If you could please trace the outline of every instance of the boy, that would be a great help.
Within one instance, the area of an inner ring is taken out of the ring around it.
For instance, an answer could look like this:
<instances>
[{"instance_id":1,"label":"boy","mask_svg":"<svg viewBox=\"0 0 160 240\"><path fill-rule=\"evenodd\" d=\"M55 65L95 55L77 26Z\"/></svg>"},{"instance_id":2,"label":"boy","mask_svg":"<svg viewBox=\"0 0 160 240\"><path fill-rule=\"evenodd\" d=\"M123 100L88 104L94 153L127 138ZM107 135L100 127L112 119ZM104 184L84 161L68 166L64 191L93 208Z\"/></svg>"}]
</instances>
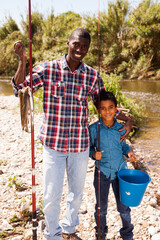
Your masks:
<instances>
[{"instance_id":1,"label":"boy","mask_svg":"<svg viewBox=\"0 0 160 240\"><path fill-rule=\"evenodd\" d=\"M101 151L98 151L98 122L93 123L89 126L90 136L90 157L95 160L95 165L94 184L96 197L95 216L95 221L98 226L98 203L97 205L98 197L98 161L101 160L100 165L100 186L101 190L100 195L100 204L101 208L100 219L101 239L105 239L108 228L106 224L106 220L108 200L108 196L109 192L110 184L112 184L113 191L116 199L117 207L121 217L123 226L120 230L120 234L123 240L129 240L133 239L133 226L131 223L130 208L124 205L120 202L119 193L118 179L116 175L118 171L126 167L127 165L123 155L128 156L130 161L136 161L136 155L133 153L128 145L120 140L121 136L125 132L121 132L117 131L123 126L115 120L115 115L117 108L117 101L115 97L111 92L107 92L103 89L100 93L100 106L98 106L98 102L95 103L96 107L100 107L100 113L101 117L100 122L100 145ZM97 231L97 225L96 228L96 240L98 236Z\"/></svg>"}]
</instances>

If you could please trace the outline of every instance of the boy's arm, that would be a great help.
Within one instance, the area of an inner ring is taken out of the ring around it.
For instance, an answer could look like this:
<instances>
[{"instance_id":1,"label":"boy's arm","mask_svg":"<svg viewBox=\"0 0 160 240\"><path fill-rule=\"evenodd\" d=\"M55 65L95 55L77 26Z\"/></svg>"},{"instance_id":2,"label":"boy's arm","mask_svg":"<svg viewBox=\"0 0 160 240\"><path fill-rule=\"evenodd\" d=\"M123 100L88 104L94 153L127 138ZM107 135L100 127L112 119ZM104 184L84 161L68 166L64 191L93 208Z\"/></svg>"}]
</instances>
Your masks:
<instances>
[{"instance_id":1,"label":"boy's arm","mask_svg":"<svg viewBox=\"0 0 160 240\"><path fill-rule=\"evenodd\" d=\"M96 131L94 127L93 126L89 126L90 141L90 150L89 155L91 159L96 160L95 156L96 150L95 141L96 143L96 136L97 138L96 133Z\"/></svg>"},{"instance_id":2,"label":"boy's arm","mask_svg":"<svg viewBox=\"0 0 160 240\"><path fill-rule=\"evenodd\" d=\"M121 141L122 147L123 155L126 155L124 156L129 157L129 161L132 162L137 162L138 161L137 158L136 154L133 154L135 153L131 150L130 146L126 143L126 141L122 142Z\"/></svg>"}]
</instances>

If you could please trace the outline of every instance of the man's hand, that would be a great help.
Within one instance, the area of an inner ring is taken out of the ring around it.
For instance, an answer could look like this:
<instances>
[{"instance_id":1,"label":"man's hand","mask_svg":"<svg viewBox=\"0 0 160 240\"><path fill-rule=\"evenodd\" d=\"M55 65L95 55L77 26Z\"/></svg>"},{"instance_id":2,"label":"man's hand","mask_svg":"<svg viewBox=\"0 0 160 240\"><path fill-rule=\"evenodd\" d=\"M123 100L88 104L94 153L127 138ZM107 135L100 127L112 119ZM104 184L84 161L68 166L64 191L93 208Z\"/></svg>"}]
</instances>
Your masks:
<instances>
[{"instance_id":1,"label":"man's hand","mask_svg":"<svg viewBox=\"0 0 160 240\"><path fill-rule=\"evenodd\" d=\"M132 119L128 117L121 113L119 113L119 116L118 114L117 119L121 120L126 122L123 127L118 130L120 131L124 131L122 130L126 129L126 131L124 135L122 136L121 137L121 141L123 141L124 142L127 138L129 134L131 131L131 130L133 123Z\"/></svg>"},{"instance_id":2,"label":"man's hand","mask_svg":"<svg viewBox=\"0 0 160 240\"><path fill-rule=\"evenodd\" d=\"M125 134L121 136L121 141L123 141L124 142L127 138L130 132L131 132L131 128L133 123L132 124L132 120L130 121L128 120L124 125L123 127L119 129L119 131L123 131L125 128L126 130Z\"/></svg>"},{"instance_id":3,"label":"man's hand","mask_svg":"<svg viewBox=\"0 0 160 240\"><path fill-rule=\"evenodd\" d=\"M15 84L19 84L23 82L25 79L25 73L26 67L27 57L22 41L16 41L14 45L14 49L15 53L19 56L19 63L17 71L14 77L14 80Z\"/></svg>"},{"instance_id":4,"label":"man's hand","mask_svg":"<svg viewBox=\"0 0 160 240\"><path fill-rule=\"evenodd\" d=\"M97 160L101 160L102 156L102 152L105 152L103 151L96 151L98 152L93 152L92 155L93 158Z\"/></svg>"},{"instance_id":5,"label":"man's hand","mask_svg":"<svg viewBox=\"0 0 160 240\"><path fill-rule=\"evenodd\" d=\"M27 56L25 50L25 49L21 40L14 43L14 49L15 53L19 56L19 59L23 61L23 60L27 61Z\"/></svg>"}]
</instances>

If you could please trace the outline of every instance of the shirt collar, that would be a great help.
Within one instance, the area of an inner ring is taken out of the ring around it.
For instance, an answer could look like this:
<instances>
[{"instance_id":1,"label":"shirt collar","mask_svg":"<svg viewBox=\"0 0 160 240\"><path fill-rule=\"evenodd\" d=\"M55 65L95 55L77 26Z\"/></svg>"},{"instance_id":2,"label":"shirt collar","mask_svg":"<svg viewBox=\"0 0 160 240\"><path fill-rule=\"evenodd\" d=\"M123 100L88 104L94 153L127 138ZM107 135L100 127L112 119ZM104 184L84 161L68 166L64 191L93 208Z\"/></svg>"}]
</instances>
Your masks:
<instances>
[{"instance_id":1,"label":"shirt collar","mask_svg":"<svg viewBox=\"0 0 160 240\"><path fill-rule=\"evenodd\" d=\"M109 128L115 129L118 129L118 123L115 117L114 120L114 125ZM108 128L102 121L101 117L100 119L100 123L106 128Z\"/></svg>"},{"instance_id":2,"label":"shirt collar","mask_svg":"<svg viewBox=\"0 0 160 240\"><path fill-rule=\"evenodd\" d=\"M70 69L67 63L66 58L67 54L66 54L62 57L61 62L62 60L62 68L64 69L68 69L70 72ZM77 73L84 72L85 72L85 65L82 61L78 69L74 71L74 73L79 72Z\"/></svg>"}]
</instances>

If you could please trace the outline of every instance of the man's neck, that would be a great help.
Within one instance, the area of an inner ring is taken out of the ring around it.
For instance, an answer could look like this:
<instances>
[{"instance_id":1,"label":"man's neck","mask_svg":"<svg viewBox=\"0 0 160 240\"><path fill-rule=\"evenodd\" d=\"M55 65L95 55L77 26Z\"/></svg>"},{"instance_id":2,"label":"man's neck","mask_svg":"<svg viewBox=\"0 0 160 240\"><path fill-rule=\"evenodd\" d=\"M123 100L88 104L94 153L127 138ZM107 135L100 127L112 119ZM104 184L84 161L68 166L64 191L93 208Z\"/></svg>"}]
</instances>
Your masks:
<instances>
[{"instance_id":1,"label":"man's neck","mask_svg":"<svg viewBox=\"0 0 160 240\"><path fill-rule=\"evenodd\" d=\"M78 69L81 63L80 61L73 61L73 60L68 58L68 54L66 57L66 59L67 63L71 71L73 72Z\"/></svg>"}]
</instances>

